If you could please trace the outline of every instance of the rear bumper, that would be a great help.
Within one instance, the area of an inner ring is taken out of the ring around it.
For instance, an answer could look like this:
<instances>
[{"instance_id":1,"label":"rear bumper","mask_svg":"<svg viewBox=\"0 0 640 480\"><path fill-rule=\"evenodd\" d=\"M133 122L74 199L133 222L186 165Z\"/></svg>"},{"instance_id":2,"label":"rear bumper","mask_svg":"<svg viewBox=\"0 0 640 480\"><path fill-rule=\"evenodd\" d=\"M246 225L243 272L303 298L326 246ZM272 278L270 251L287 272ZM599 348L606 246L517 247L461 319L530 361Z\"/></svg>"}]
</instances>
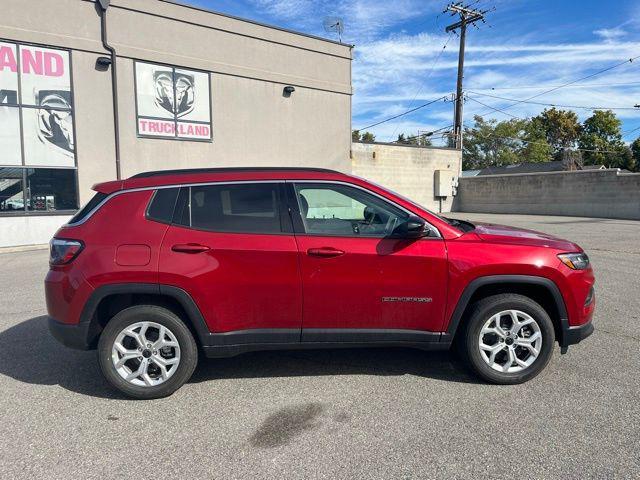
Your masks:
<instances>
[{"instance_id":1,"label":"rear bumper","mask_svg":"<svg viewBox=\"0 0 640 480\"><path fill-rule=\"evenodd\" d=\"M70 348L81 350L88 350L93 347L89 341L90 336L89 333L90 323L68 324L60 322L49 316L48 319L48 327L53 337L62 344Z\"/></svg>"}]
</instances>

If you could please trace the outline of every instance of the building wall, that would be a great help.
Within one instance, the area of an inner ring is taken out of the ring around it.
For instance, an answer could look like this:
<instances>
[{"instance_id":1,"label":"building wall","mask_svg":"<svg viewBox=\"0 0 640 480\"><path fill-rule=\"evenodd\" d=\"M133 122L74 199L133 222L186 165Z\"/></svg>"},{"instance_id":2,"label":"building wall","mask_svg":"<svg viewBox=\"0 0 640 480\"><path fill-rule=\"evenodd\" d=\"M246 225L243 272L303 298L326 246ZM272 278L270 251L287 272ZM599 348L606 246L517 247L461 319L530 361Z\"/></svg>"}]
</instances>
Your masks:
<instances>
[{"instance_id":1,"label":"building wall","mask_svg":"<svg viewBox=\"0 0 640 480\"><path fill-rule=\"evenodd\" d=\"M351 168L349 157L351 121L351 47L162 0L112 0L107 16L109 42L117 51L117 62L122 176L127 177L145 170L229 166L317 166L349 172ZM96 59L108 55L101 42L100 19L95 2L91 0L2 0L0 20L0 39L71 49L77 170L80 205L89 200L93 183L116 179L111 72L96 69ZM134 64L138 60L209 72L213 139L209 142L140 138L137 133ZM17 222L0 217L0 244L37 243L40 239L37 217L33 216L25 225L35 233L16 236L7 227ZM41 222L52 234L65 217L56 215ZM283 96L283 88L289 84L296 88L290 97Z\"/></svg>"},{"instance_id":2,"label":"building wall","mask_svg":"<svg viewBox=\"0 0 640 480\"><path fill-rule=\"evenodd\" d=\"M452 170L457 178L461 172L461 154L459 150L444 148L406 146L394 144L372 143L352 143L351 164L353 174L370 180L397 192L433 211L450 212L453 201L453 197L436 198L434 194L434 178L436 170Z\"/></svg>"},{"instance_id":3,"label":"building wall","mask_svg":"<svg viewBox=\"0 0 640 480\"><path fill-rule=\"evenodd\" d=\"M584 171L466 177L460 179L459 191L454 203L454 211L466 212L556 215L628 219L640 220L640 174L622 173L615 169Z\"/></svg>"}]
</instances>

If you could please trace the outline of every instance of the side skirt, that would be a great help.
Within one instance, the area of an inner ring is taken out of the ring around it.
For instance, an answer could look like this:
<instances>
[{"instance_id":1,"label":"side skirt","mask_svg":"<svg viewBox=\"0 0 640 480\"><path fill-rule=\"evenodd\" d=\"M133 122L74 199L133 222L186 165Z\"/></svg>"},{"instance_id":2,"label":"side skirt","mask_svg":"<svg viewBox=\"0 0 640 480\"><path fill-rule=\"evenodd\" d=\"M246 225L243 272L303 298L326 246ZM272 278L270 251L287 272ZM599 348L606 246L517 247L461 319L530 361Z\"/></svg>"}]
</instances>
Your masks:
<instances>
[{"instance_id":1,"label":"side skirt","mask_svg":"<svg viewBox=\"0 0 640 480\"><path fill-rule=\"evenodd\" d=\"M232 357L240 354L254 351L353 348L397 347L414 348L424 350L446 350L450 348L450 341L443 341L440 333L409 330L379 329L306 329L301 331L296 329L261 329L209 334L207 344L203 346L203 353L210 358Z\"/></svg>"}]
</instances>

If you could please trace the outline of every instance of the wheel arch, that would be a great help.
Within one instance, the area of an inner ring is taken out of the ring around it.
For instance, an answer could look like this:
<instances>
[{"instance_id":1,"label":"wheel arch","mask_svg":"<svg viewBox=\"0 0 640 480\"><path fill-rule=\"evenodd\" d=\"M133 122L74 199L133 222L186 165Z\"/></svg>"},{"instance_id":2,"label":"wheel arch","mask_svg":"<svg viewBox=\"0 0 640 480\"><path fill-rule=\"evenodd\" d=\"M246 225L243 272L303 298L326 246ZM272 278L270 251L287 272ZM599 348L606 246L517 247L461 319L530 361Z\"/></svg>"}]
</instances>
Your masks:
<instances>
[{"instance_id":1,"label":"wheel arch","mask_svg":"<svg viewBox=\"0 0 640 480\"><path fill-rule=\"evenodd\" d=\"M522 275L494 275L476 278L469 283L458 300L455 308L443 337L453 342L454 338L468 316L471 307L477 300L493 295L503 293L512 293L524 295L539 303L549 315L553 322L557 339L560 345L564 345L565 332L569 326L566 306L558 286L551 280L545 277Z\"/></svg>"},{"instance_id":2,"label":"wheel arch","mask_svg":"<svg viewBox=\"0 0 640 480\"><path fill-rule=\"evenodd\" d=\"M136 305L154 305L164 307L176 314L185 322L200 345L204 345L210 332L202 315L195 302L189 294L181 288L169 285L138 283L126 283L122 284L111 284L98 287L92 294L83 309L80 319L80 323L89 324L86 342L89 348L95 348L101 333L108 321L121 310Z\"/></svg>"}]
</instances>

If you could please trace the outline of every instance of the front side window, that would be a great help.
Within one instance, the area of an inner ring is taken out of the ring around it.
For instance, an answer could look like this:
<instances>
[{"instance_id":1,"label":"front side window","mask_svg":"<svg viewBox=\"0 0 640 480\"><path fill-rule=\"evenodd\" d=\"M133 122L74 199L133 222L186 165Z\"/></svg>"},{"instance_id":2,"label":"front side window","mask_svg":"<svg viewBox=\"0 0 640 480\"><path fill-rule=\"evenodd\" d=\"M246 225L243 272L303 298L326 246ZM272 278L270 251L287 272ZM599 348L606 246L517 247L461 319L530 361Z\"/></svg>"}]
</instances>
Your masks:
<instances>
[{"instance_id":1,"label":"front side window","mask_svg":"<svg viewBox=\"0 0 640 480\"><path fill-rule=\"evenodd\" d=\"M181 215L180 223L187 224L196 229L206 230L216 232L253 233L273 234L282 232L280 217L279 190L279 184L257 184L211 185L193 186L189 188L188 204L184 207L189 210L186 215Z\"/></svg>"},{"instance_id":2,"label":"front side window","mask_svg":"<svg viewBox=\"0 0 640 480\"><path fill-rule=\"evenodd\" d=\"M408 213L373 195L356 188L337 184L310 184L302 183L295 186L296 194L302 219L306 233L321 235L356 236L383 237L391 235L398 226L409 217Z\"/></svg>"}]
</instances>

